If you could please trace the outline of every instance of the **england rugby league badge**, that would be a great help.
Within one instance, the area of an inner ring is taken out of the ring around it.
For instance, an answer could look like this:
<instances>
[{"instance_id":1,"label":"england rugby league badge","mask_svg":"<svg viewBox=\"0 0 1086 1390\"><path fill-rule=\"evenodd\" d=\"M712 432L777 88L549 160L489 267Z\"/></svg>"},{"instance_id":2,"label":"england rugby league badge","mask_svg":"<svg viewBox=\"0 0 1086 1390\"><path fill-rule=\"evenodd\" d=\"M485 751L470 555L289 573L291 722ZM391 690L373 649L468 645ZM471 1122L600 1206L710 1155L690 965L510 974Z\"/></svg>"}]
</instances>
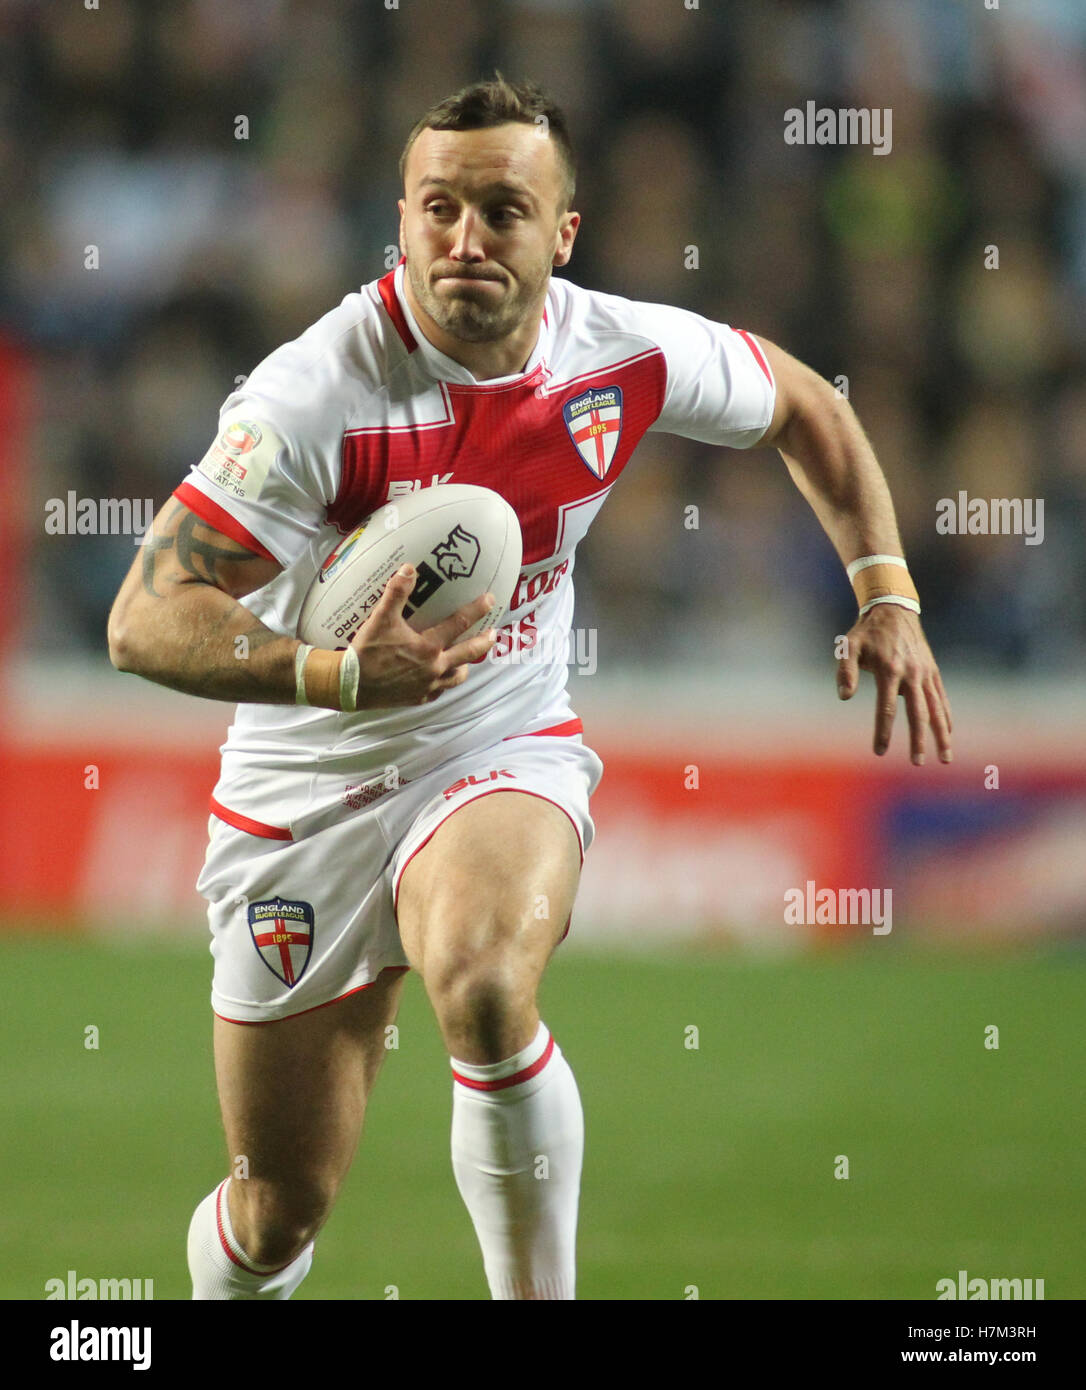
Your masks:
<instances>
[{"instance_id":1,"label":"england rugby league badge","mask_svg":"<svg viewBox=\"0 0 1086 1390\"><path fill-rule=\"evenodd\" d=\"M248 908L248 923L254 944L262 960L277 978L289 988L298 983L307 968L311 954L314 935L314 911L312 905L303 901L289 901L278 898L273 900L251 903Z\"/></svg>"},{"instance_id":2,"label":"england rugby league badge","mask_svg":"<svg viewBox=\"0 0 1086 1390\"><path fill-rule=\"evenodd\" d=\"M593 387L563 404L562 411L567 430L583 462L601 480L605 477L614 457L621 433L623 400L621 388L616 385Z\"/></svg>"}]
</instances>

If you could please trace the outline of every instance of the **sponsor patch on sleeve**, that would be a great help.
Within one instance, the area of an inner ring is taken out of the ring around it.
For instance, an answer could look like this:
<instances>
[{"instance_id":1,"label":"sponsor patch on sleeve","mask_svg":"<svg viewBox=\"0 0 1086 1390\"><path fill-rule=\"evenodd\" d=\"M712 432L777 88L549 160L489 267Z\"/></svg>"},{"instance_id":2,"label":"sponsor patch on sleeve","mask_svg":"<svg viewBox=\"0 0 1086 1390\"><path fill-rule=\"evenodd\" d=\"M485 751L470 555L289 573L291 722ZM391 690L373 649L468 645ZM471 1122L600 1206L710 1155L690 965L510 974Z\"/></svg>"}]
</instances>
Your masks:
<instances>
[{"instance_id":1,"label":"sponsor patch on sleeve","mask_svg":"<svg viewBox=\"0 0 1086 1390\"><path fill-rule=\"evenodd\" d=\"M237 418L227 424L197 467L215 484L239 500L252 501L259 497L283 442L267 425Z\"/></svg>"}]
</instances>

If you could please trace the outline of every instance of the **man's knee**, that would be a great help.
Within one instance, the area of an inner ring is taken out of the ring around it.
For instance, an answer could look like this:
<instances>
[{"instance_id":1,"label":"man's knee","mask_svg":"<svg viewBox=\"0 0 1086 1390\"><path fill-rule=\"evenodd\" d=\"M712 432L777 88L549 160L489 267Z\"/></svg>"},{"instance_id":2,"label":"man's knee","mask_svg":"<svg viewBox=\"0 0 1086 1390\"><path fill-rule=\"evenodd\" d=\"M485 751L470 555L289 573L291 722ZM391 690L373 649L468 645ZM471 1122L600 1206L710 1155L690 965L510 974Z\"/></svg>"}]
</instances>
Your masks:
<instances>
[{"instance_id":1,"label":"man's knee","mask_svg":"<svg viewBox=\"0 0 1086 1390\"><path fill-rule=\"evenodd\" d=\"M509 942L481 953L450 943L440 943L429 952L423 980L449 1052L462 1060L486 1063L503 1060L529 1041L535 1024L535 997L543 964L539 953L519 951Z\"/></svg>"},{"instance_id":2,"label":"man's knee","mask_svg":"<svg viewBox=\"0 0 1086 1390\"><path fill-rule=\"evenodd\" d=\"M335 1197L335 1187L325 1183L249 1178L231 1181L228 1191L231 1223L239 1245L255 1264L270 1266L286 1265L294 1260L315 1237L331 1210Z\"/></svg>"},{"instance_id":3,"label":"man's knee","mask_svg":"<svg viewBox=\"0 0 1086 1390\"><path fill-rule=\"evenodd\" d=\"M528 972L501 953L481 960L455 952L437 951L428 968L425 983L432 1002L442 1018L453 1020L473 1018L498 1022L518 1005L520 1001L534 993L535 980L527 978Z\"/></svg>"}]
</instances>

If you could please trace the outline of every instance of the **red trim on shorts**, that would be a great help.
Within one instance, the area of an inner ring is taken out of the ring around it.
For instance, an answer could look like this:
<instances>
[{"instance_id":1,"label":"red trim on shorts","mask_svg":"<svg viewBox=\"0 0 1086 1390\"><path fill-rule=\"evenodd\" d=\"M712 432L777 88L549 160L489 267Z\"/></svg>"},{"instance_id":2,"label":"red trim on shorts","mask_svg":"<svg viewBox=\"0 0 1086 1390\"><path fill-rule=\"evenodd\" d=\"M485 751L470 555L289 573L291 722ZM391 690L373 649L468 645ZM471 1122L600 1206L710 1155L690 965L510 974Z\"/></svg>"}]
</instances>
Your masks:
<instances>
[{"instance_id":1,"label":"red trim on shorts","mask_svg":"<svg viewBox=\"0 0 1086 1390\"><path fill-rule=\"evenodd\" d=\"M350 990L324 1003L279 1018L259 1020L248 1020L234 1019L213 1010L215 1017L240 1026L266 1026L310 1013L339 1002L371 987L379 981L375 980ZM389 971L404 974L411 966L389 966L383 968L378 977Z\"/></svg>"},{"instance_id":2,"label":"red trim on shorts","mask_svg":"<svg viewBox=\"0 0 1086 1390\"><path fill-rule=\"evenodd\" d=\"M395 269L378 280L377 287L380 298L399 336L410 353L418 346L410 329L395 289Z\"/></svg>"},{"instance_id":3,"label":"red trim on shorts","mask_svg":"<svg viewBox=\"0 0 1086 1390\"><path fill-rule=\"evenodd\" d=\"M217 1193L216 1204L216 1220L218 1233L221 1245L230 1260L242 1270L257 1277L269 1278L285 1270L293 1261L289 1261L284 1265L274 1269L260 1270L253 1268L245 1263L235 1254L227 1240L223 1224L221 1207L223 1199L223 1195L228 1178L221 1183Z\"/></svg>"},{"instance_id":4,"label":"red trim on shorts","mask_svg":"<svg viewBox=\"0 0 1086 1390\"><path fill-rule=\"evenodd\" d=\"M215 529L264 558L282 567L280 561L258 540L228 512L188 482L182 482L174 491L173 496Z\"/></svg>"},{"instance_id":5,"label":"red trim on shorts","mask_svg":"<svg viewBox=\"0 0 1086 1390\"><path fill-rule=\"evenodd\" d=\"M736 329L735 331L741 336L750 348L758 364L765 375L771 386L776 386L766 360L760 348L754 338L746 330Z\"/></svg>"},{"instance_id":6,"label":"red trim on shorts","mask_svg":"<svg viewBox=\"0 0 1086 1390\"><path fill-rule=\"evenodd\" d=\"M291 830L266 824L229 809L221 804L212 794L210 798L210 808L213 815L234 827L252 835L275 840L292 841L293 837Z\"/></svg>"},{"instance_id":7,"label":"red trim on shorts","mask_svg":"<svg viewBox=\"0 0 1086 1390\"><path fill-rule=\"evenodd\" d=\"M583 734L583 723L578 717L560 724L523 734L507 736L501 741L509 741L509 739L527 736L553 736L557 737L570 736L577 734Z\"/></svg>"},{"instance_id":8,"label":"red trim on shorts","mask_svg":"<svg viewBox=\"0 0 1086 1390\"><path fill-rule=\"evenodd\" d=\"M489 795L514 792L523 795L534 796L554 806L567 816L574 830L578 844L582 868L584 860L584 852L579 829L567 810L556 802L540 793L520 788L497 787L483 792L458 806L452 808L430 832L422 842L418 844L401 867L396 880L393 905L394 917L398 909L398 897L403 874L412 860L429 842L449 817L465 805Z\"/></svg>"},{"instance_id":9,"label":"red trim on shorts","mask_svg":"<svg viewBox=\"0 0 1086 1390\"><path fill-rule=\"evenodd\" d=\"M453 1069L454 1081L472 1089L490 1092L506 1089L526 1081L540 1072L550 1059L554 1048L553 1035L549 1035L545 1050L534 1063L506 1078L490 1081L482 1081L469 1078Z\"/></svg>"}]
</instances>

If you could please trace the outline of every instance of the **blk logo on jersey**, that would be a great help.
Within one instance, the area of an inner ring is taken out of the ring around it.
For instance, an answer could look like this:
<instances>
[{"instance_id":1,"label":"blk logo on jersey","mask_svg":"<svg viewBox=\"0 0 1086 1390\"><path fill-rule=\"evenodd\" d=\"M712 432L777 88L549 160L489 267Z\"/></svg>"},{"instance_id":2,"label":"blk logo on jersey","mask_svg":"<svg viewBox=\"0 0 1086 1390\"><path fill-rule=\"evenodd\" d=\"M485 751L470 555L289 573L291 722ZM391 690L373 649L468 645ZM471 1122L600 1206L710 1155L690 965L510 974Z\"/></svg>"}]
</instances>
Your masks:
<instances>
[{"instance_id":1,"label":"blk logo on jersey","mask_svg":"<svg viewBox=\"0 0 1086 1390\"><path fill-rule=\"evenodd\" d=\"M615 385L591 389L563 404L562 413L570 437L583 461L600 480L604 478L614 457L621 433L623 404L621 387Z\"/></svg>"},{"instance_id":2,"label":"blk logo on jersey","mask_svg":"<svg viewBox=\"0 0 1086 1390\"><path fill-rule=\"evenodd\" d=\"M303 901L288 901L278 898L268 901L251 903L248 908L248 923L254 944L263 961L276 977L290 988L297 984L307 968L311 955L314 933L314 911L312 905Z\"/></svg>"},{"instance_id":3,"label":"blk logo on jersey","mask_svg":"<svg viewBox=\"0 0 1086 1390\"><path fill-rule=\"evenodd\" d=\"M432 549L431 553L443 577L447 579L470 578L476 566L480 553L480 541L458 524L444 541Z\"/></svg>"}]
</instances>

